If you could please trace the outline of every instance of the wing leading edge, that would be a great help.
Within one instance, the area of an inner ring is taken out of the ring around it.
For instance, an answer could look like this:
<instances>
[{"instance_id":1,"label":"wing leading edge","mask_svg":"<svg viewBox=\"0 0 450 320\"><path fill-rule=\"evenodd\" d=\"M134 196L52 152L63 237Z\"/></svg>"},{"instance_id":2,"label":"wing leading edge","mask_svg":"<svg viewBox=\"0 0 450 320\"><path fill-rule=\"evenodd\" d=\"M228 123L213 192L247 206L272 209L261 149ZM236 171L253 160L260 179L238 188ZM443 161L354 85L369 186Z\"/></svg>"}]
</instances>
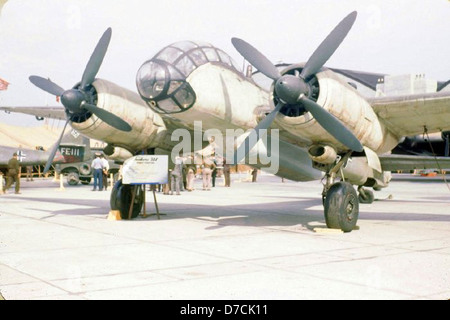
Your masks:
<instances>
[{"instance_id":1,"label":"wing leading edge","mask_svg":"<svg viewBox=\"0 0 450 320\"><path fill-rule=\"evenodd\" d=\"M421 95L417 95L393 97L377 98L369 100L375 112L388 128L388 129L399 137L412 136L418 135L424 133L425 129L430 133L450 130L450 97L450 92L443 92Z\"/></svg>"},{"instance_id":2,"label":"wing leading edge","mask_svg":"<svg viewBox=\"0 0 450 320\"><path fill-rule=\"evenodd\" d=\"M20 113L34 116L40 118L47 118L61 120L66 120L66 115L65 111L63 107L0 107L0 111L4 111L7 113Z\"/></svg>"}]
</instances>

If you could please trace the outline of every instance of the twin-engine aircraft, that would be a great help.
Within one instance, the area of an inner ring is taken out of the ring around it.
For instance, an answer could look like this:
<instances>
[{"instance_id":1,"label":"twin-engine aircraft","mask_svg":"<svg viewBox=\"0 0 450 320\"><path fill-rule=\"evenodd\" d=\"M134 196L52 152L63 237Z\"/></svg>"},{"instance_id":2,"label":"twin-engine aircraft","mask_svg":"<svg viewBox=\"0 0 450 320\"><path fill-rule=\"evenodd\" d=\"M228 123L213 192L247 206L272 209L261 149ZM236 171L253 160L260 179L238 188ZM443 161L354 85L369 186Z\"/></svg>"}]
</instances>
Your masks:
<instances>
[{"instance_id":1,"label":"twin-engine aircraft","mask_svg":"<svg viewBox=\"0 0 450 320\"><path fill-rule=\"evenodd\" d=\"M172 133L179 128L195 131L196 122L201 122L203 131L215 129L225 134L228 129L256 129L239 138L232 159L236 163L247 157L265 135L279 144L279 152L271 155L277 158L279 166L276 175L296 181L324 180L323 201L327 226L349 232L355 228L359 215L359 202L373 202L373 192L363 187L377 190L388 186L391 177L380 157L395 148L402 137L450 130L450 93L443 92L432 94L366 99L338 75L323 66L335 52L350 31L358 14L353 12L340 22L305 63L292 65L280 72L264 55L244 40L233 38L232 42L236 49L257 69L273 81L271 91L266 91L241 72L226 53L206 43L183 42L170 45L142 65L137 75L138 94L105 80L96 78L111 38L111 28L105 32L93 53L80 82L71 89L65 90L46 78L31 76L30 81L43 90L61 98L67 118L67 124L88 137L107 142L109 154L121 154L126 158L146 150L151 151L156 148L171 151L177 143L171 140ZM112 193L111 205L127 218L132 199L134 199L134 217L142 206L143 196L131 197L131 188L118 182ZM275 153L267 142L266 153ZM388 170L395 169L395 162L390 161Z\"/></svg>"}]
</instances>

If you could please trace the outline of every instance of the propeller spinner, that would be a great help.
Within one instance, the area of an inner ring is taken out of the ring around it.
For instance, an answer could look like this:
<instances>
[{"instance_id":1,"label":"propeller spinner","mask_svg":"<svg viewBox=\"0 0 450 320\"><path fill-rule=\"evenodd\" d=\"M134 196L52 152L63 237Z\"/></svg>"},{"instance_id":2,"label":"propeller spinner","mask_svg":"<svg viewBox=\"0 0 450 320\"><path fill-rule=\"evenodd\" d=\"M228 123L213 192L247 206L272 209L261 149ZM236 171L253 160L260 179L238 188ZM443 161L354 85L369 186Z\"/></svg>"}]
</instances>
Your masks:
<instances>
[{"instance_id":1,"label":"propeller spinner","mask_svg":"<svg viewBox=\"0 0 450 320\"><path fill-rule=\"evenodd\" d=\"M30 76L29 79L35 86L55 96L61 96L61 101L66 111L68 118L63 131L57 143L52 151L44 171L46 173L50 167L57 149L58 149L68 123L76 116L88 111L95 115L106 123L119 130L127 132L132 130L131 126L126 122L112 113L98 107L91 102L90 95L88 89L93 83L105 56L112 36L112 29L108 28L99 41L94 51L91 56L83 74L80 86L69 90L65 90L50 80L37 76Z\"/></svg>"},{"instance_id":2,"label":"propeller spinner","mask_svg":"<svg viewBox=\"0 0 450 320\"><path fill-rule=\"evenodd\" d=\"M338 48L350 31L357 17L357 12L352 12L338 24L335 28L320 45L309 59L304 68L301 74L291 75L281 75L277 68L261 53L251 45L243 40L236 38L232 38L233 45L242 56L266 76L275 81L274 89L279 101L274 111L265 118L255 129L257 131L261 129L268 129L284 105L295 104L302 106L313 115L317 122L335 138L344 145L350 149L359 152L363 151L363 146L357 138L340 120L309 98L311 89L307 81L321 69ZM249 145L248 153L254 147L257 141L253 139L253 146L249 144L252 134L241 145L236 155L243 155L242 149ZM235 161L243 160L235 158Z\"/></svg>"}]
</instances>

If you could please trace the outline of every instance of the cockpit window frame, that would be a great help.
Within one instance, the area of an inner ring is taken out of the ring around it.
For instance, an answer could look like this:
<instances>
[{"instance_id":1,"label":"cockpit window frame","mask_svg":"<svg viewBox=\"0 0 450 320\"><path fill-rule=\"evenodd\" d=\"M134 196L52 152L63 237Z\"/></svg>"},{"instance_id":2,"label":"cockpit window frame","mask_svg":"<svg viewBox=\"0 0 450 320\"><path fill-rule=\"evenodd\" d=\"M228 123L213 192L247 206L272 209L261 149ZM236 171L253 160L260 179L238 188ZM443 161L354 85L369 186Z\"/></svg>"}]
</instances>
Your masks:
<instances>
[{"instance_id":1,"label":"cockpit window frame","mask_svg":"<svg viewBox=\"0 0 450 320\"><path fill-rule=\"evenodd\" d=\"M197 99L196 93L187 81L190 74L200 67L207 64L219 65L223 67L231 70L241 76L244 76L239 70L237 63L224 51L204 42L198 43L191 41L184 41L172 44L162 49L151 59L147 61L142 65L140 70L147 64L152 62L159 65L164 68L165 72L164 88L162 92L156 96L151 98L142 95L141 90L145 92L139 83L139 78L137 81L138 91L144 101L155 111L162 114L174 114L183 112L193 107ZM170 100L178 106L179 110L166 110L158 104ZM181 95L180 90L185 90L187 95L187 101L178 101ZM177 75L176 79L172 79L172 74L171 69L176 70ZM184 60L186 65L180 65ZM185 77L179 80L179 76ZM199 59L195 59L196 55ZM186 102L190 102L187 106Z\"/></svg>"},{"instance_id":2,"label":"cockpit window frame","mask_svg":"<svg viewBox=\"0 0 450 320\"><path fill-rule=\"evenodd\" d=\"M240 73L237 63L226 52L207 43L203 43L199 44L195 42L189 41L184 41L171 44L158 52L152 60L155 59L162 60L168 62L174 66L178 64L182 58L188 57L195 67L191 72L191 74L194 70L201 66L209 63L220 62L235 70L236 72ZM161 59L160 55L167 49L173 49L178 52L182 51L183 53L174 60ZM205 59L204 63L199 63L192 58L192 53L196 51L200 51L202 55ZM212 60L208 58L208 54L203 49L214 50L217 60ZM180 43L185 44L192 44L193 47L189 49L183 49L178 46ZM183 73L187 78L190 74L188 74ZM226 57L226 60L223 58Z\"/></svg>"}]
</instances>

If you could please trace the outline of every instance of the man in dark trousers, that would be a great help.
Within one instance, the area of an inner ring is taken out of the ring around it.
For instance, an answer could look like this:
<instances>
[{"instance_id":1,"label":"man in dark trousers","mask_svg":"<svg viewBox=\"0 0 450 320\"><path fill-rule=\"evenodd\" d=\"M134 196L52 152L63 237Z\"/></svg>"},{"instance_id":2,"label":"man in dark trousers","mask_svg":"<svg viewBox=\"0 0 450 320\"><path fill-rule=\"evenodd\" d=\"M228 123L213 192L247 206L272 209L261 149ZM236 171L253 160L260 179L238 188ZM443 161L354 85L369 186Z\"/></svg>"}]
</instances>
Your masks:
<instances>
[{"instance_id":1,"label":"man in dark trousers","mask_svg":"<svg viewBox=\"0 0 450 320\"><path fill-rule=\"evenodd\" d=\"M100 156L99 152L95 154L95 158L93 161L91 165L91 167L93 171L94 183L94 187L92 191L96 191L96 190L98 186L98 191L102 191L103 187L103 162L100 157Z\"/></svg>"},{"instance_id":2,"label":"man in dark trousers","mask_svg":"<svg viewBox=\"0 0 450 320\"><path fill-rule=\"evenodd\" d=\"M15 184L15 194L20 194L20 164L17 158L18 158L17 153L14 153L12 158L9 160L8 165L7 181L5 189L3 191L5 192L11 187L14 182Z\"/></svg>"}]
</instances>

